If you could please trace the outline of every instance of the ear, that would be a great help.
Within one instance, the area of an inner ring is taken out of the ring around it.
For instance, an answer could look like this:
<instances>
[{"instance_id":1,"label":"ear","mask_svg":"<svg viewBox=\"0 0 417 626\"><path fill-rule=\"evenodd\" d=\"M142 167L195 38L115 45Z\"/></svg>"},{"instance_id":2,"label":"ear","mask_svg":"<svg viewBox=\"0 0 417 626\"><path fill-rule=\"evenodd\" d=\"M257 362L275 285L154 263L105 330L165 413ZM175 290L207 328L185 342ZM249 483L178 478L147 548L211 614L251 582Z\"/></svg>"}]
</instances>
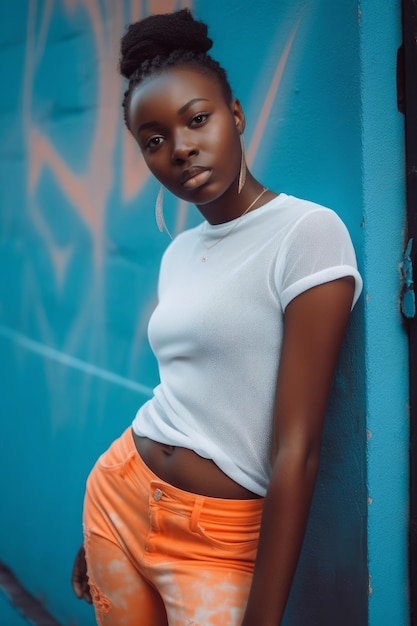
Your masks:
<instances>
[{"instance_id":1,"label":"ear","mask_svg":"<svg viewBox=\"0 0 417 626\"><path fill-rule=\"evenodd\" d=\"M245 116L241 105L238 99L233 98L230 105L230 109L235 120L236 126L239 132L239 134L243 134L245 127Z\"/></svg>"}]
</instances>

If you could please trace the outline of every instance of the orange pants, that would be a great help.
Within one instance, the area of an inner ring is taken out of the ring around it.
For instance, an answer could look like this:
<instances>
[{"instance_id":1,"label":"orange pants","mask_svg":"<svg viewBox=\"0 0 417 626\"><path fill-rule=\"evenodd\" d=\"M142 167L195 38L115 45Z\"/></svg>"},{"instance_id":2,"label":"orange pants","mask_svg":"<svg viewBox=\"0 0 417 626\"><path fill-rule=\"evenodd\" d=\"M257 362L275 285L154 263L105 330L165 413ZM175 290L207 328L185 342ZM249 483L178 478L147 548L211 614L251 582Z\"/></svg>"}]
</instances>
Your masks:
<instances>
[{"instance_id":1,"label":"orange pants","mask_svg":"<svg viewBox=\"0 0 417 626\"><path fill-rule=\"evenodd\" d=\"M89 579L98 625L106 626L240 626L247 599L256 553L263 503L263 499L233 500L205 497L184 491L162 481L144 464L135 447L131 432L129 428L98 460L88 479L84 511L84 535Z\"/></svg>"}]
</instances>

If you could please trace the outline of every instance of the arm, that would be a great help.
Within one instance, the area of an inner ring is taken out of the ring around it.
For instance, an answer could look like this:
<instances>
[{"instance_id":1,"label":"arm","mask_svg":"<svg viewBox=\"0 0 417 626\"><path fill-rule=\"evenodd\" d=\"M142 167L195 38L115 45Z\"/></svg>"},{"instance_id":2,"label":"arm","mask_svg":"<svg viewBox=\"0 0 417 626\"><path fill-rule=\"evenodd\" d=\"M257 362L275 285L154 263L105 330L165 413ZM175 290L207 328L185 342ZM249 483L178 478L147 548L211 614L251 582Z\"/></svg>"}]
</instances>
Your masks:
<instances>
[{"instance_id":1,"label":"arm","mask_svg":"<svg viewBox=\"0 0 417 626\"><path fill-rule=\"evenodd\" d=\"M322 431L328 397L349 315L354 291L354 280L348 277L320 285L301 294L289 303L285 313L283 344L278 376L274 414L273 467L271 479L266 497L255 569L247 607L242 626L277 626L281 623L303 541L318 469Z\"/></svg>"}]
</instances>

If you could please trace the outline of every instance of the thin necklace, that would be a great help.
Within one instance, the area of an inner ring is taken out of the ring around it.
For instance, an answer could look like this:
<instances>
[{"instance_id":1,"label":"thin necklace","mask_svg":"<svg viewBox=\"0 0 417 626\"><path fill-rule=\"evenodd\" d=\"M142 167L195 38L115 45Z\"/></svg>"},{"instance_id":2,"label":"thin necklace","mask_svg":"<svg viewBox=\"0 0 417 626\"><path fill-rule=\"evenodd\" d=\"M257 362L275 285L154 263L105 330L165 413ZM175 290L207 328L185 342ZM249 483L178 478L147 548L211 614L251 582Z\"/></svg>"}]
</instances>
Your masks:
<instances>
[{"instance_id":1,"label":"thin necklace","mask_svg":"<svg viewBox=\"0 0 417 626\"><path fill-rule=\"evenodd\" d=\"M201 259L205 263L208 259L208 252L217 245L229 235L230 235L240 222L244 215L248 213L258 200L268 191L268 187L264 187L262 191L244 211L236 220L232 227L221 237L215 241L212 245L208 246L205 242L203 238L204 232L199 235L205 250L205 252Z\"/></svg>"}]
</instances>

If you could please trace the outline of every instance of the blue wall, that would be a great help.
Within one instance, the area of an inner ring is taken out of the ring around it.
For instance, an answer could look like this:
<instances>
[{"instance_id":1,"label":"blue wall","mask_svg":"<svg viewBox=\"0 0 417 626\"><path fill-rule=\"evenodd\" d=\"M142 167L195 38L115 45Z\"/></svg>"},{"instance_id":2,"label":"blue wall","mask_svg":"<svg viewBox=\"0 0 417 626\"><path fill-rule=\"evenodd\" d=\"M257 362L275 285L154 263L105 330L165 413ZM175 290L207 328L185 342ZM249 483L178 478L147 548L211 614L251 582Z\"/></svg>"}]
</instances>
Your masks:
<instances>
[{"instance_id":1,"label":"blue wall","mask_svg":"<svg viewBox=\"0 0 417 626\"><path fill-rule=\"evenodd\" d=\"M401 120L395 110L394 57L399 35L399 1L361 3L350 0L259 0L253 10L243 10L239 0L205 2L172 0L105 2L87 0L46 3L18 0L12 5L0 4L0 56L3 84L0 112L0 369L0 474L3 478L0 524L0 557L64 624L94 624L91 608L75 600L68 585L73 556L81 540L80 519L85 478L99 452L130 423L138 406L150 395L158 373L146 339L147 320L154 304L158 262L169 240L154 227L153 209L157 188L123 127L120 104L124 87L117 74L118 42L126 24L146 14L191 6L198 17L208 22L215 42L213 53L228 69L231 82L247 113L246 142L253 172L271 188L315 200L334 208L349 226L368 291L353 314L332 395L323 446L323 459L308 532L286 618L287 626L362 626L368 622L367 527L373 591L370 606L370 623L376 626L406 625L405 523L406 491L406 349L397 308L398 273L402 220ZM166 214L170 230L179 231L199 220L195 210L169 197ZM367 509L367 453L372 507ZM393 528L386 504L398 511ZM378 92L378 115L374 115L373 91ZM367 423L373 435L367 450ZM385 468L385 456L389 451L390 473ZM383 165L381 184L377 162ZM389 609L390 621L380 619ZM390 366L397 368L387 381Z\"/></svg>"},{"instance_id":2,"label":"blue wall","mask_svg":"<svg viewBox=\"0 0 417 626\"><path fill-rule=\"evenodd\" d=\"M368 450L368 494L369 498L368 541L370 586L369 619L371 624L386 626L408 624L407 552L408 497L408 400L408 358L406 333L402 323L399 307L401 253L405 247L404 183L403 116L398 113L396 97L396 52L401 43L399 2L380 3L373 0L363 3L360 27L361 32L362 136L362 169L364 250L365 280L366 357Z\"/></svg>"}]
</instances>

